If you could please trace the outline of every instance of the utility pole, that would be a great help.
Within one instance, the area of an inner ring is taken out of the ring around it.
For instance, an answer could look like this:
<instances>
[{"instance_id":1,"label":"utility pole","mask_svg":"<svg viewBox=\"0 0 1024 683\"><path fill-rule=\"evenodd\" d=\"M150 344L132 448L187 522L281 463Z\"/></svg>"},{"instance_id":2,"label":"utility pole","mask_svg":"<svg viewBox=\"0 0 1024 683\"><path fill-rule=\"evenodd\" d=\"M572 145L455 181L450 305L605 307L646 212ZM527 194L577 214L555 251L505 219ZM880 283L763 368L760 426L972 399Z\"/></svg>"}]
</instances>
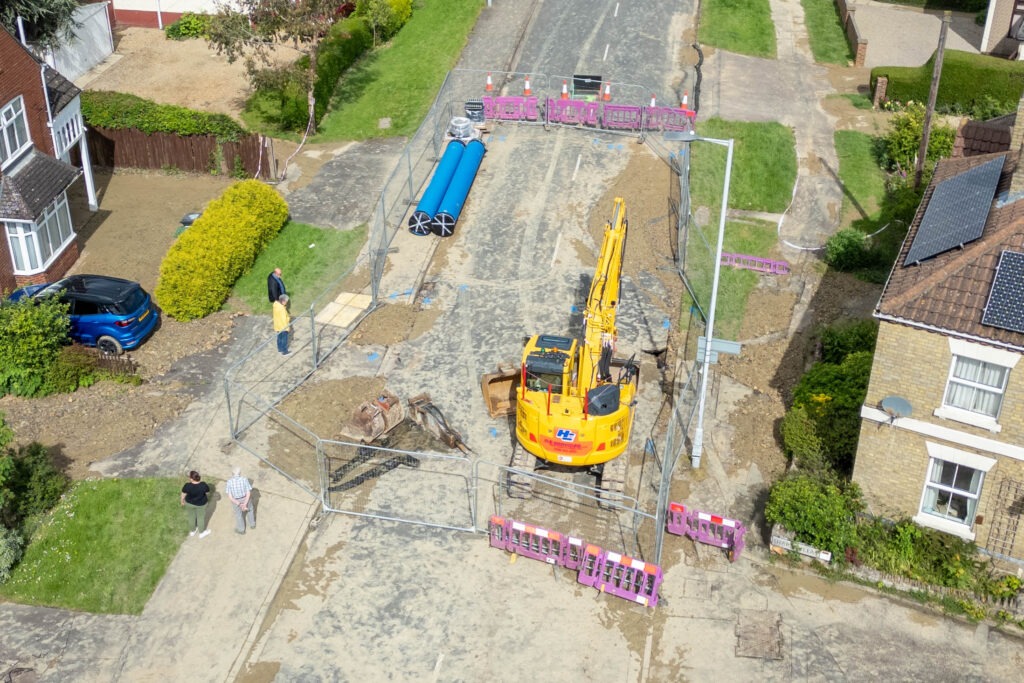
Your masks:
<instances>
[{"instance_id":1,"label":"utility pole","mask_svg":"<svg viewBox=\"0 0 1024 683\"><path fill-rule=\"evenodd\" d=\"M923 120L922 137L917 157L914 179L914 188L919 189L922 179L927 152L930 134L931 121L934 111L941 74L944 54L944 49L947 33L951 20L951 12L947 10L943 16L927 106Z\"/></svg>"}]
</instances>

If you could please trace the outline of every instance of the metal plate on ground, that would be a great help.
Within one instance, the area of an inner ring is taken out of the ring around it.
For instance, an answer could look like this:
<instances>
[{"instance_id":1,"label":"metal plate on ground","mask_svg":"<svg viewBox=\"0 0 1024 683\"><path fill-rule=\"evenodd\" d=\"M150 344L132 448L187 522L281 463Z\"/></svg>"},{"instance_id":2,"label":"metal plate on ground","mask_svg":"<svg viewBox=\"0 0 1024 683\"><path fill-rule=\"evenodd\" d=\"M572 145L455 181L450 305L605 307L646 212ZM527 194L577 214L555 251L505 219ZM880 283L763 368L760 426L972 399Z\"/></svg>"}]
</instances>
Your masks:
<instances>
[{"instance_id":1,"label":"metal plate on ground","mask_svg":"<svg viewBox=\"0 0 1024 683\"><path fill-rule=\"evenodd\" d=\"M739 657L743 657L778 660L783 658L782 618L779 612L752 610L741 610L738 615L736 629L737 642L735 654Z\"/></svg>"}]
</instances>

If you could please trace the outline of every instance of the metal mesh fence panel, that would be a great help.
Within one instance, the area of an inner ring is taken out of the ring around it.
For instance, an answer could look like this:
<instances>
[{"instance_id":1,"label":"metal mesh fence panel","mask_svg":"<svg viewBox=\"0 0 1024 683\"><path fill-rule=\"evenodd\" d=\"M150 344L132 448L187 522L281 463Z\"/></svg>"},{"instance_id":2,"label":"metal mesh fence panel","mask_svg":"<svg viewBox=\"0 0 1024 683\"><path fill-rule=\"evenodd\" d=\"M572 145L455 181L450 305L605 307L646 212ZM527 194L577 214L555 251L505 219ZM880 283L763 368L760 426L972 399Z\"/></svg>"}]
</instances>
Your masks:
<instances>
[{"instance_id":1,"label":"metal mesh fence panel","mask_svg":"<svg viewBox=\"0 0 1024 683\"><path fill-rule=\"evenodd\" d=\"M472 463L466 457L428 452L399 450L341 441L319 440L317 444L322 470L324 508L330 511L457 530L473 531Z\"/></svg>"}]
</instances>

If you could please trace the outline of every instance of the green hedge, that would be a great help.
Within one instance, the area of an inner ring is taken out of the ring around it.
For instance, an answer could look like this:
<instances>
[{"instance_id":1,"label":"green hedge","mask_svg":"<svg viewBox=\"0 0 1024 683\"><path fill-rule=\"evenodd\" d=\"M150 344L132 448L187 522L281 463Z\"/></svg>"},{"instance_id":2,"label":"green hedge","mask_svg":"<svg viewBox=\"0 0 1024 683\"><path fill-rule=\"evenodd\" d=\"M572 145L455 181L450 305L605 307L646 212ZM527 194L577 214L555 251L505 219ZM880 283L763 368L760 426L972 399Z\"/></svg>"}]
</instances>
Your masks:
<instances>
[{"instance_id":1,"label":"green hedge","mask_svg":"<svg viewBox=\"0 0 1024 683\"><path fill-rule=\"evenodd\" d=\"M939 109L969 110L984 102L987 97L996 100L1006 112L1014 111L1024 89L1024 63L988 56L952 50L946 50L936 104ZM889 100L927 102L934 65L934 55L927 63L919 67L900 67L884 66L871 69L871 81L873 89L880 75L888 78L886 96Z\"/></svg>"},{"instance_id":2,"label":"green hedge","mask_svg":"<svg viewBox=\"0 0 1024 683\"><path fill-rule=\"evenodd\" d=\"M56 296L41 300L25 298L17 302L3 302L0 306L0 396L7 394L30 397L54 393L47 385L47 376L69 339L70 321L68 315L69 305Z\"/></svg>"},{"instance_id":3,"label":"green hedge","mask_svg":"<svg viewBox=\"0 0 1024 683\"><path fill-rule=\"evenodd\" d=\"M227 115L201 112L173 105L164 105L129 94L109 91L84 91L81 97L83 118L88 125L113 129L123 129L136 128L148 134L160 132L182 135L214 135L221 141L236 141L245 136L247 131Z\"/></svg>"},{"instance_id":4,"label":"green hedge","mask_svg":"<svg viewBox=\"0 0 1024 683\"><path fill-rule=\"evenodd\" d=\"M218 310L226 299L234 282L251 267L256 257L281 229L288 217L288 205L273 189L256 180L247 180L232 185L217 199L210 202L199 219L176 240L161 265L159 279L154 295L165 313L179 320L189 320L203 317Z\"/></svg>"},{"instance_id":5,"label":"green hedge","mask_svg":"<svg viewBox=\"0 0 1024 683\"><path fill-rule=\"evenodd\" d=\"M316 81L314 85L315 107L315 121L317 126L326 113L341 75L365 53L371 48L373 43L372 32L365 18L353 15L334 24L325 38L321 42L318 56ZM304 130L308 122L307 92L298 80L293 80L277 92L280 103L279 125L285 130ZM300 73L308 69L309 58L305 56L296 61L295 70Z\"/></svg>"}]
</instances>

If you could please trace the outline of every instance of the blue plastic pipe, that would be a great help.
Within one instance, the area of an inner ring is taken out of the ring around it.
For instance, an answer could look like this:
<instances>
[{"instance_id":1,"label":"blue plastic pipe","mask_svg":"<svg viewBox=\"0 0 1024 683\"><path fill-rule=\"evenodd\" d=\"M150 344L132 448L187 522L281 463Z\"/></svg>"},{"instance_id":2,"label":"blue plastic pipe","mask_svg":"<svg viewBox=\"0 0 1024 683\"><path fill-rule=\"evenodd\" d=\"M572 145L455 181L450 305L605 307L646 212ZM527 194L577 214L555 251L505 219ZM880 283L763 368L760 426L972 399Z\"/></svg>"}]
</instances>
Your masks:
<instances>
[{"instance_id":1,"label":"blue plastic pipe","mask_svg":"<svg viewBox=\"0 0 1024 683\"><path fill-rule=\"evenodd\" d=\"M410 217L408 224L410 232L417 235L426 235L430 233L432 221L455 173L465 149L465 142L456 139L450 141L435 171L432 179L417 205L416 209Z\"/></svg>"},{"instance_id":2,"label":"blue plastic pipe","mask_svg":"<svg viewBox=\"0 0 1024 683\"><path fill-rule=\"evenodd\" d=\"M466 143L465 150L448 188L438 207L431 224L431 229L437 236L450 236L454 231L455 226L481 163L485 152L485 145L477 138Z\"/></svg>"}]
</instances>

